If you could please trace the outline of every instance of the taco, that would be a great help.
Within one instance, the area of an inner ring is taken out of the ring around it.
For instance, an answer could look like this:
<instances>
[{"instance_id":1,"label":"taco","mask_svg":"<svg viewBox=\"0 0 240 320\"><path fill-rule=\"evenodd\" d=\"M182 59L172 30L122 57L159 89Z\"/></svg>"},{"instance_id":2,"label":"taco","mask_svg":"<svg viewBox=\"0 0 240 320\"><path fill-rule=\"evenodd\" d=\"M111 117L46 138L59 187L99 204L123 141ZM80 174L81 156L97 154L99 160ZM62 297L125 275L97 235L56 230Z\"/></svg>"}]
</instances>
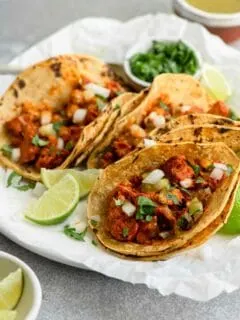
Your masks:
<instances>
[{"instance_id":1,"label":"taco","mask_svg":"<svg viewBox=\"0 0 240 320\"><path fill-rule=\"evenodd\" d=\"M171 74L165 74L156 77L147 96L138 107L115 123L115 125L108 135L93 151L88 160L87 164L89 168L104 168L122 158L132 151L149 136L158 134L162 134L170 130L173 119L194 112L214 112L228 110L227 106L220 102L213 102L199 82L190 76L179 74L175 75Z\"/></svg>"},{"instance_id":2,"label":"taco","mask_svg":"<svg viewBox=\"0 0 240 320\"><path fill-rule=\"evenodd\" d=\"M100 63L97 59L84 57L84 59L79 55L66 55L48 59L29 68L20 74L3 96L0 101L0 161L6 166L14 170L25 177L35 180L40 180L40 168L65 168L79 155L84 153L87 147L90 151L94 146L96 136L101 136L105 124L111 125L120 113L116 106L121 106L133 96L132 94L117 95L124 92L124 88L105 73L100 73L106 69L104 63ZM98 82L91 80L94 76L98 78ZM95 76L91 73L96 69ZM116 98L109 104L114 97Z\"/></svg>"},{"instance_id":3,"label":"taco","mask_svg":"<svg viewBox=\"0 0 240 320\"><path fill-rule=\"evenodd\" d=\"M183 143L175 144L160 144L134 152L120 161L108 167L102 172L89 197L88 208L88 217L90 226L94 230L99 241L107 248L113 251L127 256L146 257L159 256L167 252L181 248L189 241L204 230L222 214L236 185L240 168L240 162L236 155L224 143L204 144Z\"/></svg>"},{"instance_id":4,"label":"taco","mask_svg":"<svg viewBox=\"0 0 240 320\"><path fill-rule=\"evenodd\" d=\"M197 125L187 126L180 128L172 130L166 134L153 137L156 141L167 143L189 142L200 143L219 142L223 142L237 154L240 154L240 127L228 126L209 125L205 124L206 125Z\"/></svg>"}]
</instances>

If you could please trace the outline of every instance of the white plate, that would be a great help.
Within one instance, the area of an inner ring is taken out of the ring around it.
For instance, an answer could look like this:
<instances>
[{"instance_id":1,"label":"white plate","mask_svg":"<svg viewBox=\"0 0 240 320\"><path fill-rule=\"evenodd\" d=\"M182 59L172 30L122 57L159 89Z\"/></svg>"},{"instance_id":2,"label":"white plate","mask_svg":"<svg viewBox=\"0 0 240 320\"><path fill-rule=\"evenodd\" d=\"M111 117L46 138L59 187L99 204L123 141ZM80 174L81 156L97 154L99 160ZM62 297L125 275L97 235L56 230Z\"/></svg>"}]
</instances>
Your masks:
<instances>
[{"instance_id":1,"label":"white plate","mask_svg":"<svg viewBox=\"0 0 240 320\"><path fill-rule=\"evenodd\" d=\"M20 245L36 253L57 261L81 268L88 268L112 277L133 283L143 283L151 288L155 288L163 295L174 293L197 300L206 301L218 295L223 291L230 292L240 287L240 237L230 238L215 236L206 244L202 247L165 262L138 262L122 260L91 244L91 235L86 236L86 242L80 242L69 239L62 232L63 225L52 227L40 227L29 223L23 220L21 213L29 201L33 197L32 192L21 192L5 187L6 180L5 173L1 169L0 176L0 231L5 235ZM231 103L236 111L240 98L240 53L225 44L218 38L210 34L200 25L187 22L173 15L159 14L144 16L125 22L102 18L90 18L78 21L61 30L35 46L17 58L12 62L24 66L57 54L73 52L93 54L109 61L122 62L129 47L140 40L150 37L180 37L191 43L201 52L203 59L209 63L217 65L224 73L231 85L234 92ZM2 92L12 82L12 77L1 76L0 81L0 88ZM83 217L86 213L86 202L81 202L75 215Z\"/></svg>"}]
</instances>

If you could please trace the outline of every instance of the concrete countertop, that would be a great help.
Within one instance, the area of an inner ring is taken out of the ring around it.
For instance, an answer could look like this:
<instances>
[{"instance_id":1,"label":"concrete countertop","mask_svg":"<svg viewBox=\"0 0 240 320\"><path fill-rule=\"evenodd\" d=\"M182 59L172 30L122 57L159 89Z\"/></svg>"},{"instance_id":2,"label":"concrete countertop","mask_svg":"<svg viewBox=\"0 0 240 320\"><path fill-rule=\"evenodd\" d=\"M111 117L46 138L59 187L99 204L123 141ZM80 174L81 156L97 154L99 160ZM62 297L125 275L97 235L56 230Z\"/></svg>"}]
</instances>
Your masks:
<instances>
[{"instance_id":1,"label":"concrete countertop","mask_svg":"<svg viewBox=\"0 0 240 320\"><path fill-rule=\"evenodd\" d=\"M173 295L162 297L157 291L151 290L143 285L134 285L115 280L93 272L81 270L53 262L32 253L22 248L0 235L0 250L16 255L27 263L34 269L40 280L43 291L43 302L38 320L111 320L136 319L141 320L146 319L151 320L155 319L168 320L235 320L240 319L240 290L230 294L224 294L206 303L201 303ZM67 24L82 17L91 16L105 16L126 20L132 17L149 13L155 13L159 11L166 12L171 12L171 0L123 0L119 1L113 0L26 0L0 0L0 63L6 63L12 58L32 45Z\"/></svg>"}]
</instances>

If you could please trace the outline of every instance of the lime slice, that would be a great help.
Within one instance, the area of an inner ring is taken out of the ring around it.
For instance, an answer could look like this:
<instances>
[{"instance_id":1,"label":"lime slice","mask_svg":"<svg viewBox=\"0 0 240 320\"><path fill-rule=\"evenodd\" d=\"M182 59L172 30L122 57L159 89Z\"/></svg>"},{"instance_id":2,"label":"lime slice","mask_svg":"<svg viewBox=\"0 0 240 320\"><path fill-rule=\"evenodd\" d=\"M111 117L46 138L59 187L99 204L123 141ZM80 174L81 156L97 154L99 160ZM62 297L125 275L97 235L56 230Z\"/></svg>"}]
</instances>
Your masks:
<instances>
[{"instance_id":1,"label":"lime slice","mask_svg":"<svg viewBox=\"0 0 240 320\"><path fill-rule=\"evenodd\" d=\"M63 221L72 213L79 201L79 186L75 178L68 174L61 179L61 180L46 191L43 194L38 200L34 202L29 206L24 214L26 218L36 223L44 225L51 225L59 223Z\"/></svg>"},{"instance_id":2,"label":"lime slice","mask_svg":"<svg viewBox=\"0 0 240 320\"><path fill-rule=\"evenodd\" d=\"M17 312L16 311L4 310L0 310L0 320L15 320L17 315Z\"/></svg>"},{"instance_id":3,"label":"lime slice","mask_svg":"<svg viewBox=\"0 0 240 320\"><path fill-rule=\"evenodd\" d=\"M17 304L21 296L23 289L23 276L22 271L19 267L16 271L11 273L5 278L0 282L0 310L10 310L14 308Z\"/></svg>"},{"instance_id":4,"label":"lime slice","mask_svg":"<svg viewBox=\"0 0 240 320\"><path fill-rule=\"evenodd\" d=\"M94 169L90 169L82 171L77 170L73 169L57 170L42 169L41 172L41 178L44 184L47 188L49 188L56 184L63 177L68 174L69 174L74 177L77 181L79 185L80 193L80 197L83 197L87 195L93 186L99 174L100 170Z\"/></svg>"},{"instance_id":5,"label":"lime slice","mask_svg":"<svg viewBox=\"0 0 240 320\"><path fill-rule=\"evenodd\" d=\"M201 81L202 83L206 88L211 96L218 100L222 100L225 101L231 96L232 92L231 88L229 84L222 73L217 69L213 66L206 64L205 64L202 71L202 76Z\"/></svg>"},{"instance_id":6,"label":"lime slice","mask_svg":"<svg viewBox=\"0 0 240 320\"><path fill-rule=\"evenodd\" d=\"M226 224L221 228L220 232L226 234L232 234L232 235L240 233L240 187L237 192L234 205L229 218Z\"/></svg>"}]
</instances>

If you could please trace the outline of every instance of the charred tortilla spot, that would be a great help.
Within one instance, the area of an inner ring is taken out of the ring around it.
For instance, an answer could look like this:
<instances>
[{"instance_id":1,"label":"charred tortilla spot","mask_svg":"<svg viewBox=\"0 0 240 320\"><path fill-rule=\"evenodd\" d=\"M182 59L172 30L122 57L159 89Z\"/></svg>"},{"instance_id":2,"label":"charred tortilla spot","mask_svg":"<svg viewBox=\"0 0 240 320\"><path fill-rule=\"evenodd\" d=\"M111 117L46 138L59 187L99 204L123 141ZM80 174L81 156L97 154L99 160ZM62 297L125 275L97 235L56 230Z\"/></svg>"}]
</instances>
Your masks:
<instances>
[{"instance_id":1,"label":"charred tortilla spot","mask_svg":"<svg viewBox=\"0 0 240 320\"><path fill-rule=\"evenodd\" d=\"M51 64L50 68L51 68L54 73L56 77L61 77L61 62L58 62Z\"/></svg>"},{"instance_id":2,"label":"charred tortilla spot","mask_svg":"<svg viewBox=\"0 0 240 320\"><path fill-rule=\"evenodd\" d=\"M183 137L181 137L180 136L179 141L182 141L183 139Z\"/></svg>"},{"instance_id":3,"label":"charred tortilla spot","mask_svg":"<svg viewBox=\"0 0 240 320\"><path fill-rule=\"evenodd\" d=\"M26 82L22 79L18 79L17 83L19 88L19 89L23 89L26 85Z\"/></svg>"},{"instance_id":4,"label":"charred tortilla spot","mask_svg":"<svg viewBox=\"0 0 240 320\"><path fill-rule=\"evenodd\" d=\"M201 135L202 129L201 127L194 130L194 136L199 137L197 136Z\"/></svg>"},{"instance_id":5,"label":"charred tortilla spot","mask_svg":"<svg viewBox=\"0 0 240 320\"><path fill-rule=\"evenodd\" d=\"M13 93L14 97L18 98L18 92L15 87L14 89L13 87Z\"/></svg>"},{"instance_id":6,"label":"charred tortilla spot","mask_svg":"<svg viewBox=\"0 0 240 320\"><path fill-rule=\"evenodd\" d=\"M132 163L136 162L139 157L139 154L137 154L134 158L132 162L134 162Z\"/></svg>"},{"instance_id":7,"label":"charred tortilla spot","mask_svg":"<svg viewBox=\"0 0 240 320\"><path fill-rule=\"evenodd\" d=\"M191 113L190 115L189 113L188 118L193 125L194 123L194 117Z\"/></svg>"},{"instance_id":8,"label":"charred tortilla spot","mask_svg":"<svg viewBox=\"0 0 240 320\"><path fill-rule=\"evenodd\" d=\"M219 131L220 134L222 134L229 131L230 130L232 129L226 128L220 128Z\"/></svg>"}]
</instances>

